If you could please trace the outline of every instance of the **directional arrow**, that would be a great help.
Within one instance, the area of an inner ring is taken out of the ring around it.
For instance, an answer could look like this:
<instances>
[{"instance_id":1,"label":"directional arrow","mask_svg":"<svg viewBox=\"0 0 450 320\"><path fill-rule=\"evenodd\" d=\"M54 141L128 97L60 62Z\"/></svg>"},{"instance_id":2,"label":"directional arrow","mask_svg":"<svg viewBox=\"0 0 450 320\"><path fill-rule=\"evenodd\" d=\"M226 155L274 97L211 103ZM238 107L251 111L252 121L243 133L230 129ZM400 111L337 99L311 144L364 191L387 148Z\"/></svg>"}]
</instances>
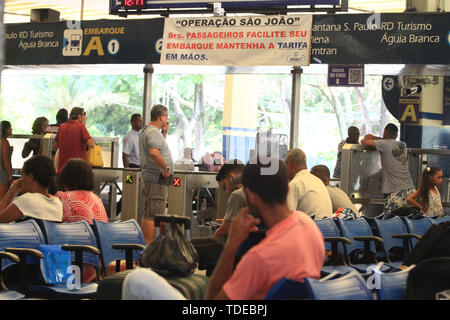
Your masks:
<instances>
[{"instance_id":1,"label":"directional arrow","mask_svg":"<svg viewBox=\"0 0 450 320\"><path fill-rule=\"evenodd\" d=\"M395 85L394 79L390 77L388 77L384 79L383 84L383 88L387 91L391 91L394 87L394 83Z\"/></svg>"}]
</instances>

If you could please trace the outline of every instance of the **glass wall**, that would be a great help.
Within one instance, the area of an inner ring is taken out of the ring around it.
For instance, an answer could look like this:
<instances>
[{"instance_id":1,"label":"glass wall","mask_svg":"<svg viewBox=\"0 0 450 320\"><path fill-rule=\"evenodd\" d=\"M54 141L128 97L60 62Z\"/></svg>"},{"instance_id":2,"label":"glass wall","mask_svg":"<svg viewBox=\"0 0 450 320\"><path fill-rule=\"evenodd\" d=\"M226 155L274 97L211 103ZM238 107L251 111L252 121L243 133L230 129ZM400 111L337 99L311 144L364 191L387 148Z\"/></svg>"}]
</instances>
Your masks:
<instances>
[{"instance_id":1,"label":"glass wall","mask_svg":"<svg viewBox=\"0 0 450 320\"><path fill-rule=\"evenodd\" d=\"M34 76L14 75L2 74L0 119L11 121L13 128L13 133L30 134L33 122L37 117L45 116L51 124L56 122L55 116L59 108L65 108L69 111L74 106L83 106L87 113L87 128L92 136L122 138L131 129L129 121L132 113L142 113L143 90L144 84L143 75L104 76L68 76L64 75ZM332 173L336 160L338 143L347 137L347 128L352 125L359 127L362 136L368 132L380 136L386 123L391 122L398 123L389 113L384 106L381 95L381 76L366 76L364 88L328 88L325 75L302 75L300 115L300 146L307 154L309 167L320 163L328 166ZM152 103L161 103L169 107L170 127L167 139L173 155L174 160L181 158L183 147L192 147L194 151L194 159L198 160L205 152L222 151L222 119L224 104L224 91L225 76L221 74L193 75L157 75L153 77ZM292 79L290 75L259 75L258 110L258 130L264 132L269 131L289 135ZM122 166L121 157L118 166Z\"/></svg>"}]
</instances>

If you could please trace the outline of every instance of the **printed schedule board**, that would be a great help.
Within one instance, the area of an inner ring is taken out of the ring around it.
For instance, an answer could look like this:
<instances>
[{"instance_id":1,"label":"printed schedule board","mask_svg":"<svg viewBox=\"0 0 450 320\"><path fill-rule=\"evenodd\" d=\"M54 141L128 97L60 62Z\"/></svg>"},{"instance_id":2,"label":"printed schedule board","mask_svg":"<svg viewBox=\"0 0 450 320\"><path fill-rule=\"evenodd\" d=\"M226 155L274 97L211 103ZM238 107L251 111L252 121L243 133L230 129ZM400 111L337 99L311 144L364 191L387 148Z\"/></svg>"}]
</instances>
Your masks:
<instances>
[{"instance_id":1,"label":"printed schedule board","mask_svg":"<svg viewBox=\"0 0 450 320\"><path fill-rule=\"evenodd\" d=\"M403 13L401 14L359 14L313 15L310 42L310 64L431 64L450 65L450 13ZM75 64L119 64L134 63L159 64L163 45L164 18L133 20L103 20L76 22L5 24L5 65ZM275 65L283 65L282 58L271 58L266 64ZM236 55L230 63L238 65L240 57ZM236 32L243 32L242 26L236 25ZM223 26L213 27L218 32L223 31Z\"/></svg>"}]
</instances>

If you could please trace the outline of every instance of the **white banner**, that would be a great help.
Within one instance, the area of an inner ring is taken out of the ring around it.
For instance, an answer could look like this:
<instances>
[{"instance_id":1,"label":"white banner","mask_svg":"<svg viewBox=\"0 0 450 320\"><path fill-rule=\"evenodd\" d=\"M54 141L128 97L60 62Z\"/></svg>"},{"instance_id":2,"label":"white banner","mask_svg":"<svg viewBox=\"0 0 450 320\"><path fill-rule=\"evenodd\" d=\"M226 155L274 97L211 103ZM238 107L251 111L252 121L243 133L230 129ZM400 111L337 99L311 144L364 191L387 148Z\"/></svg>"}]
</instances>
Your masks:
<instances>
[{"instance_id":1,"label":"white banner","mask_svg":"<svg viewBox=\"0 0 450 320\"><path fill-rule=\"evenodd\" d=\"M311 47L311 32L313 15L308 15L233 17L226 16L222 17L198 18L165 18L163 45L160 63L176 65L209 65L232 66L262 66L266 65L273 66L309 66Z\"/></svg>"}]
</instances>

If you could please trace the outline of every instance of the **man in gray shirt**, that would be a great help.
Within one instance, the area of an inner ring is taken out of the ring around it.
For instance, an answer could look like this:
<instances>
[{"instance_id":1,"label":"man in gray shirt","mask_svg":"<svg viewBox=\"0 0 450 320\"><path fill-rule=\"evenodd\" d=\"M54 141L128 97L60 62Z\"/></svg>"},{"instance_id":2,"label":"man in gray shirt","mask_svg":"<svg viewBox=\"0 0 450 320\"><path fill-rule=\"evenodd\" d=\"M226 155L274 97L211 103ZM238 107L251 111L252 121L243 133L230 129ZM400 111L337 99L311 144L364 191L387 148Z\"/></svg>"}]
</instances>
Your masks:
<instances>
[{"instance_id":1,"label":"man in gray shirt","mask_svg":"<svg viewBox=\"0 0 450 320\"><path fill-rule=\"evenodd\" d=\"M414 192L415 188L409 171L407 150L404 142L396 140L398 135L398 127L391 123L384 128L383 138L371 135L367 135L361 140L361 144L375 147L380 153L383 180L381 192L385 195L385 200L383 213L387 213L400 207L407 206L407 197Z\"/></svg>"},{"instance_id":2,"label":"man in gray shirt","mask_svg":"<svg viewBox=\"0 0 450 320\"><path fill-rule=\"evenodd\" d=\"M168 122L168 109L162 105L155 105L151 110L151 121L139 132L139 149L141 158L140 162L142 171L143 214L141 225L147 245L154 237L154 215L165 214L168 193L168 188L171 181L170 180L173 170L173 163L171 153L166 141L161 133L161 127Z\"/></svg>"},{"instance_id":3,"label":"man in gray shirt","mask_svg":"<svg viewBox=\"0 0 450 320\"><path fill-rule=\"evenodd\" d=\"M345 192L338 188L330 184L330 172L327 166L323 165L317 165L311 168L310 173L322 180L325 185L330 197L332 204L332 209L334 214L341 208L345 209L349 209L355 213L355 217L359 217L359 212L354 205Z\"/></svg>"}]
</instances>

